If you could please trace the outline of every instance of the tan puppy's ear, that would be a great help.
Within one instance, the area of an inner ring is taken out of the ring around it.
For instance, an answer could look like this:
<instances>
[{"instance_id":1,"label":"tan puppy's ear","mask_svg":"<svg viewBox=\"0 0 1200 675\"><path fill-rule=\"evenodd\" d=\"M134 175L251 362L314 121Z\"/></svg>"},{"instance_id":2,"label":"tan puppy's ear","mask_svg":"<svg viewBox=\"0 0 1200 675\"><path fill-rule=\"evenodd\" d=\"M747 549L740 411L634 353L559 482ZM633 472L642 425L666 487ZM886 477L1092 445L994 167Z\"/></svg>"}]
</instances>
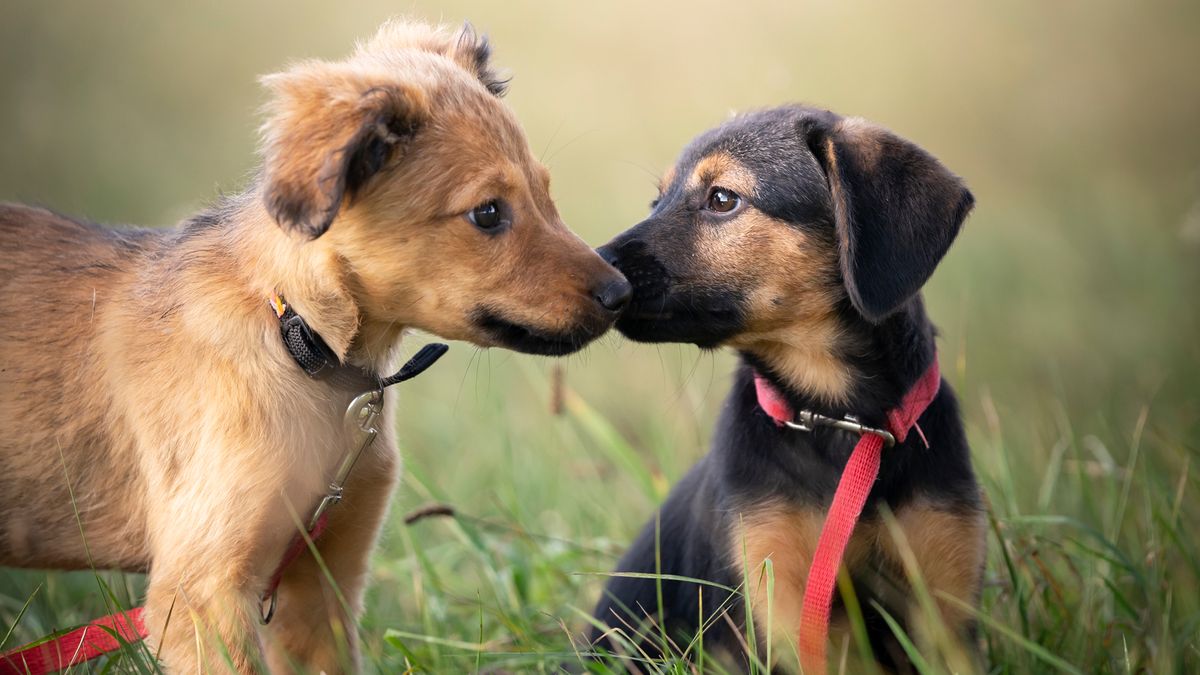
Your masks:
<instances>
[{"instance_id":1,"label":"tan puppy's ear","mask_svg":"<svg viewBox=\"0 0 1200 675\"><path fill-rule=\"evenodd\" d=\"M843 280L852 304L868 321L880 322L915 295L931 274L955 238L974 203L973 195L956 175L917 145L865 120L818 113L804 117L799 128L814 156L825 172L831 193Z\"/></svg>"},{"instance_id":2,"label":"tan puppy's ear","mask_svg":"<svg viewBox=\"0 0 1200 675\"><path fill-rule=\"evenodd\" d=\"M401 154L404 143L414 135L429 113L426 99L422 90L395 82L361 73L338 65L317 62L302 64L284 72L261 79L272 94L263 128L264 200L267 210L283 228L316 239L329 228L344 202L352 200L387 162Z\"/></svg>"},{"instance_id":3,"label":"tan puppy's ear","mask_svg":"<svg viewBox=\"0 0 1200 675\"><path fill-rule=\"evenodd\" d=\"M480 35L468 21L462 27L457 34L451 56L463 67L474 74L494 96L501 97L505 94L510 80L500 75L491 65L491 44L486 35Z\"/></svg>"}]
</instances>

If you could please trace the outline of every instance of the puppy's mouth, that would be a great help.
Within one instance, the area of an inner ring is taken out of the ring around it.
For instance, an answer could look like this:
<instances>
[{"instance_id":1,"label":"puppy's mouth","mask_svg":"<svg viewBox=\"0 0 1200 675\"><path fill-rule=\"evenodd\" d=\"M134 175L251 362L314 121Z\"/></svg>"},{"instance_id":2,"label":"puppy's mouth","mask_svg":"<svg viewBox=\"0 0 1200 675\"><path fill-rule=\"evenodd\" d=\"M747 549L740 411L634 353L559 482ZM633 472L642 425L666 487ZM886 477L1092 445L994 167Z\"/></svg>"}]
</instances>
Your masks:
<instances>
[{"instance_id":1,"label":"puppy's mouth","mask_svg":"<svg viewBox=\"0 0 1200 675\"><path fill-rule=\"evenodd\" d=\"M669 294L642 304L631 305L618 321L615 328L631 340L650 343L669 342L691 343L705 349L716 348L739 333L743 321L741 308L734 304L706 302L705 298Z\"/></svg>"},{"instance_id":2,"label":"puppy's mouth","mask_svg":"<svg viewBox=\"0 0 1200 675\"><path fill-rule=\"evenodd\" d=\"M570 332L550 332L510 321L491 310L481 309L476 311L474 321L490 338L503 347L523 353L546 356L560 356L570 354L581 349L600 335L607 329L607 325L599 329L586 326L581 326Z\"/></svg>"}]
</instances>

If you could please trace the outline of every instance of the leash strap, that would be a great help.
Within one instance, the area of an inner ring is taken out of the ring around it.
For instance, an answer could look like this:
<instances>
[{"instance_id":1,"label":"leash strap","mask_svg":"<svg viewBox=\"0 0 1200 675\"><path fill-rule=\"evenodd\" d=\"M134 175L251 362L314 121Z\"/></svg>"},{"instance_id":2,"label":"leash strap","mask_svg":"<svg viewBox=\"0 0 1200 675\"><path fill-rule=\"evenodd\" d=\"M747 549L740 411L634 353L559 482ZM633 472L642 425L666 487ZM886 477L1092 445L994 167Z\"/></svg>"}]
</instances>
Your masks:
<instances>
[{"instance_id":1,"label":"leash strap","mask_svg":"<svg viewBox=\"0 0 1200 675\"><path fill-rule=\"evenodd\" d=\"M271 305L280 321L280 333L286 348L300 367L313 379L329 378L331 384L367 390L354 399L347 411L345 421L360 434L360 440L344 459L328 491L312 514L305 534L297 533L290 542L273 574L261 599L263 604L261 620L264 625L270 622L276 609L278 588L287 569L309 546L320 538L328 525L329 515L328 507L341 500L344 483L359 456L375 439L377 432L373 425L382 408L383 391L386 387L412 379L430 367L448 351L449 346L439 343L427 344L394 375L380 379L358 369L342 365L320 336L276 294L271 299ZM103 617L66 633L0 654L0 675L47 675L81 664L145 639L148 634L145 624L143 606Z\"/></svg>"},{"instance_id":2,"label":"leash strap","mask_svg":"<svg viewBox=\"0 0 1200 675\"><path fill-rule=\"evenodd\" d=\"M802 671L811 675L824 675L826 671L826 651L834 590L844 554L879 472L886 435L859 424L808 414L806 419L841 428L856 427L861 435L846 464L822 529L806 581L798 637ZM931 365L902 399L901 404L887 413L888 427L896 442L903 442L914 427L928 448L928 444L917 422L937 394L941 379L936 356ZM778 425L799 428L792 420L796 417L784 396L767 380L756 372L755 381L759 405Z\"/></svg>"},{"instance_id":3,"label":"leash strap","mask_svg":"<svg viewBox=\"0 0 1200 675\"><path fill-rule=\"evenodd\" d=\"M260 619L262 624L267 625L273 619L277 605L278 593L278 588L287 569L307 548L310 541L314 545L325 531L329 518L329 511L323 511L315 520L307 531L307 537L298 533L293 537L268 583L267 591L261 596L262 612Z\"/></svg>"},{"instance_id":4,"label":"leash strap","mask_svg":"<svg viewBox=\"0 0 1200 675\"><path fill-rule=\"evenodd\" d=\"M844 553L879 471L884 440L878 435L864 434L855 447L844 470L822 529L806 581L799 632L799 648L803 672L815 675L826 673L826 647L833 595L838 573Z\"/></svg>"},{"instance_id":5,"label":"leash strap","mask_svg":"<svg viewBox=\"0 0 1200 675\"><path fill-rule=\"evenodd\" d=\"M123 646L141 641L147 634L142 607L137 607L128 611L103 617L66 633L35 644L13 650L0 655L0 675L38 675L55 672L78 665L119 649Z\"/></svg>"}]
</instances>

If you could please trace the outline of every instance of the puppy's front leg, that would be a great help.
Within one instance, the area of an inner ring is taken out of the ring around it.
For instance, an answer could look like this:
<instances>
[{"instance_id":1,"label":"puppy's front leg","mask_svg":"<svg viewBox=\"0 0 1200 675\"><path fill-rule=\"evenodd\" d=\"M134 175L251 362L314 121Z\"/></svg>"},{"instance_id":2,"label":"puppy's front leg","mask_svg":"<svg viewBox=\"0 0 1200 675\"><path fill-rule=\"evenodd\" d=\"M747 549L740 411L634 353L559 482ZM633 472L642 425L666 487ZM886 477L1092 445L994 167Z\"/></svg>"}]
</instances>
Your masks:
<instances>
[{"instance_id":1,"label":"puppy's front leg","mask_svg":"<svg viewBox=\"0 0 1200 675\"><path fill-rule=\"evenodd\" d=\"M986 552L986 520L981 508L968 504L942 505L927 501L920 501L897 510L897 521L926 586L933 597L939 615L932 622L914 599L908 611L910 628L921 649L939 651L949 671L964 673L982 671L981 655L975 639L975 616L964 607L977 607L982 584ZM889 552L902 569L903 560L895 544L891 544Z\"/></svg>"},{"instance_id":2,"label":"puppy's front leg","mask_svg":"<svg viewBox=\"0 0 1200 675\"><path fill-rule=\"evenodd\" d=\"M155 556L147 593L146 618L151 652L157 653L166 672L176 674L233 672L247 674L264 672L258 628L258 599L264 576L254 563L251 550L238 547L246 542L239 538L231 539L227 547L217 543L221 535L206 543L190 536L197 532L183 524L177 541L162 541L163 553Z\"/></svg>"},{"instance_id":3,"label":"puppy's front leg","mask_svg":"<svg viewBox=\"0 0 1200 675\"><path fill-rule=\"evenodd\" d=\"M218 459L204 464L187 465L180 471L209 474L202 480L180 480L176 491L161 501L151 514L152 558L147 596L147 626L151 651L158 653L165 670L172 675L198 673L266 673L260 634L260 597L295 531L272 472L235 454L210 451L203 456Z\"/></svg>"},{"instance_id":4,"label":"puppy's front leg","mask_svg":"<svg viewBox=\"0 0 1200 675\"><path fill-rule=\"evenodd\" d=\"M320 564L310 552L305 552L288 568L282 578L275 617L263 634L272 673L303 672L335 674L358 671L357 619L361 615L364 589L368 578L369 560L387 511L390 495L398 474L398 456L395 447L381 439L357 464L346 485L344 500L331 508L329 525L317 545L321 558Z\"/></svg>"}]
</instances>

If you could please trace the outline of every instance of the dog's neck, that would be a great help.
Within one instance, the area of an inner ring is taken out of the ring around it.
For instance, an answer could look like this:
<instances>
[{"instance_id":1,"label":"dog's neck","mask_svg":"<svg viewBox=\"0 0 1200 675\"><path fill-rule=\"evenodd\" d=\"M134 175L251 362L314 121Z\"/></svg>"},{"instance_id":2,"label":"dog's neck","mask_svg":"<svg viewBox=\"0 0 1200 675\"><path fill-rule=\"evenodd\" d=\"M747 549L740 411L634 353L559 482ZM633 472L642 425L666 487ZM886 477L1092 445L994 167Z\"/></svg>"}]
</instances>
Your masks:
<instances>
[{"instance_id":1,"label":"dog's neck","mask_svg":"<svg viewBox=\"0 0 1200 675\"><path fill-rule=\"evenodd\" d=\"M342 361L376 372L383 372L392 366L405 326L390 322L373 321L361 312L354 274L345 261L323 239L307 240L282 230L265 210L259 194L254 189L244 194L226 198L218 205L184 222L177 239L180 258L189 265L210 266L221 269L222 276L236 275L244 292L243 301L270 317L269 298L280 293ZM204 281L205 275L196 275L196 281Z\"/></svg>"},{"instance_id":2,"label":"dog's neck","mask_svg":"<svg viewBox=\"0 0 1200 675\"><path fill-rule=\"evenodd\" d=\"M922 299L919 295L879 324L870 324L848 306L840 310L837 337L821 349L809 344L775 342L739 350L744 360L765 376L784 393L795 409L803 409L840 416L846 414L873 416L895 407L936 356L934 329L926 315Z\"/></svg>"}]
</instances>

